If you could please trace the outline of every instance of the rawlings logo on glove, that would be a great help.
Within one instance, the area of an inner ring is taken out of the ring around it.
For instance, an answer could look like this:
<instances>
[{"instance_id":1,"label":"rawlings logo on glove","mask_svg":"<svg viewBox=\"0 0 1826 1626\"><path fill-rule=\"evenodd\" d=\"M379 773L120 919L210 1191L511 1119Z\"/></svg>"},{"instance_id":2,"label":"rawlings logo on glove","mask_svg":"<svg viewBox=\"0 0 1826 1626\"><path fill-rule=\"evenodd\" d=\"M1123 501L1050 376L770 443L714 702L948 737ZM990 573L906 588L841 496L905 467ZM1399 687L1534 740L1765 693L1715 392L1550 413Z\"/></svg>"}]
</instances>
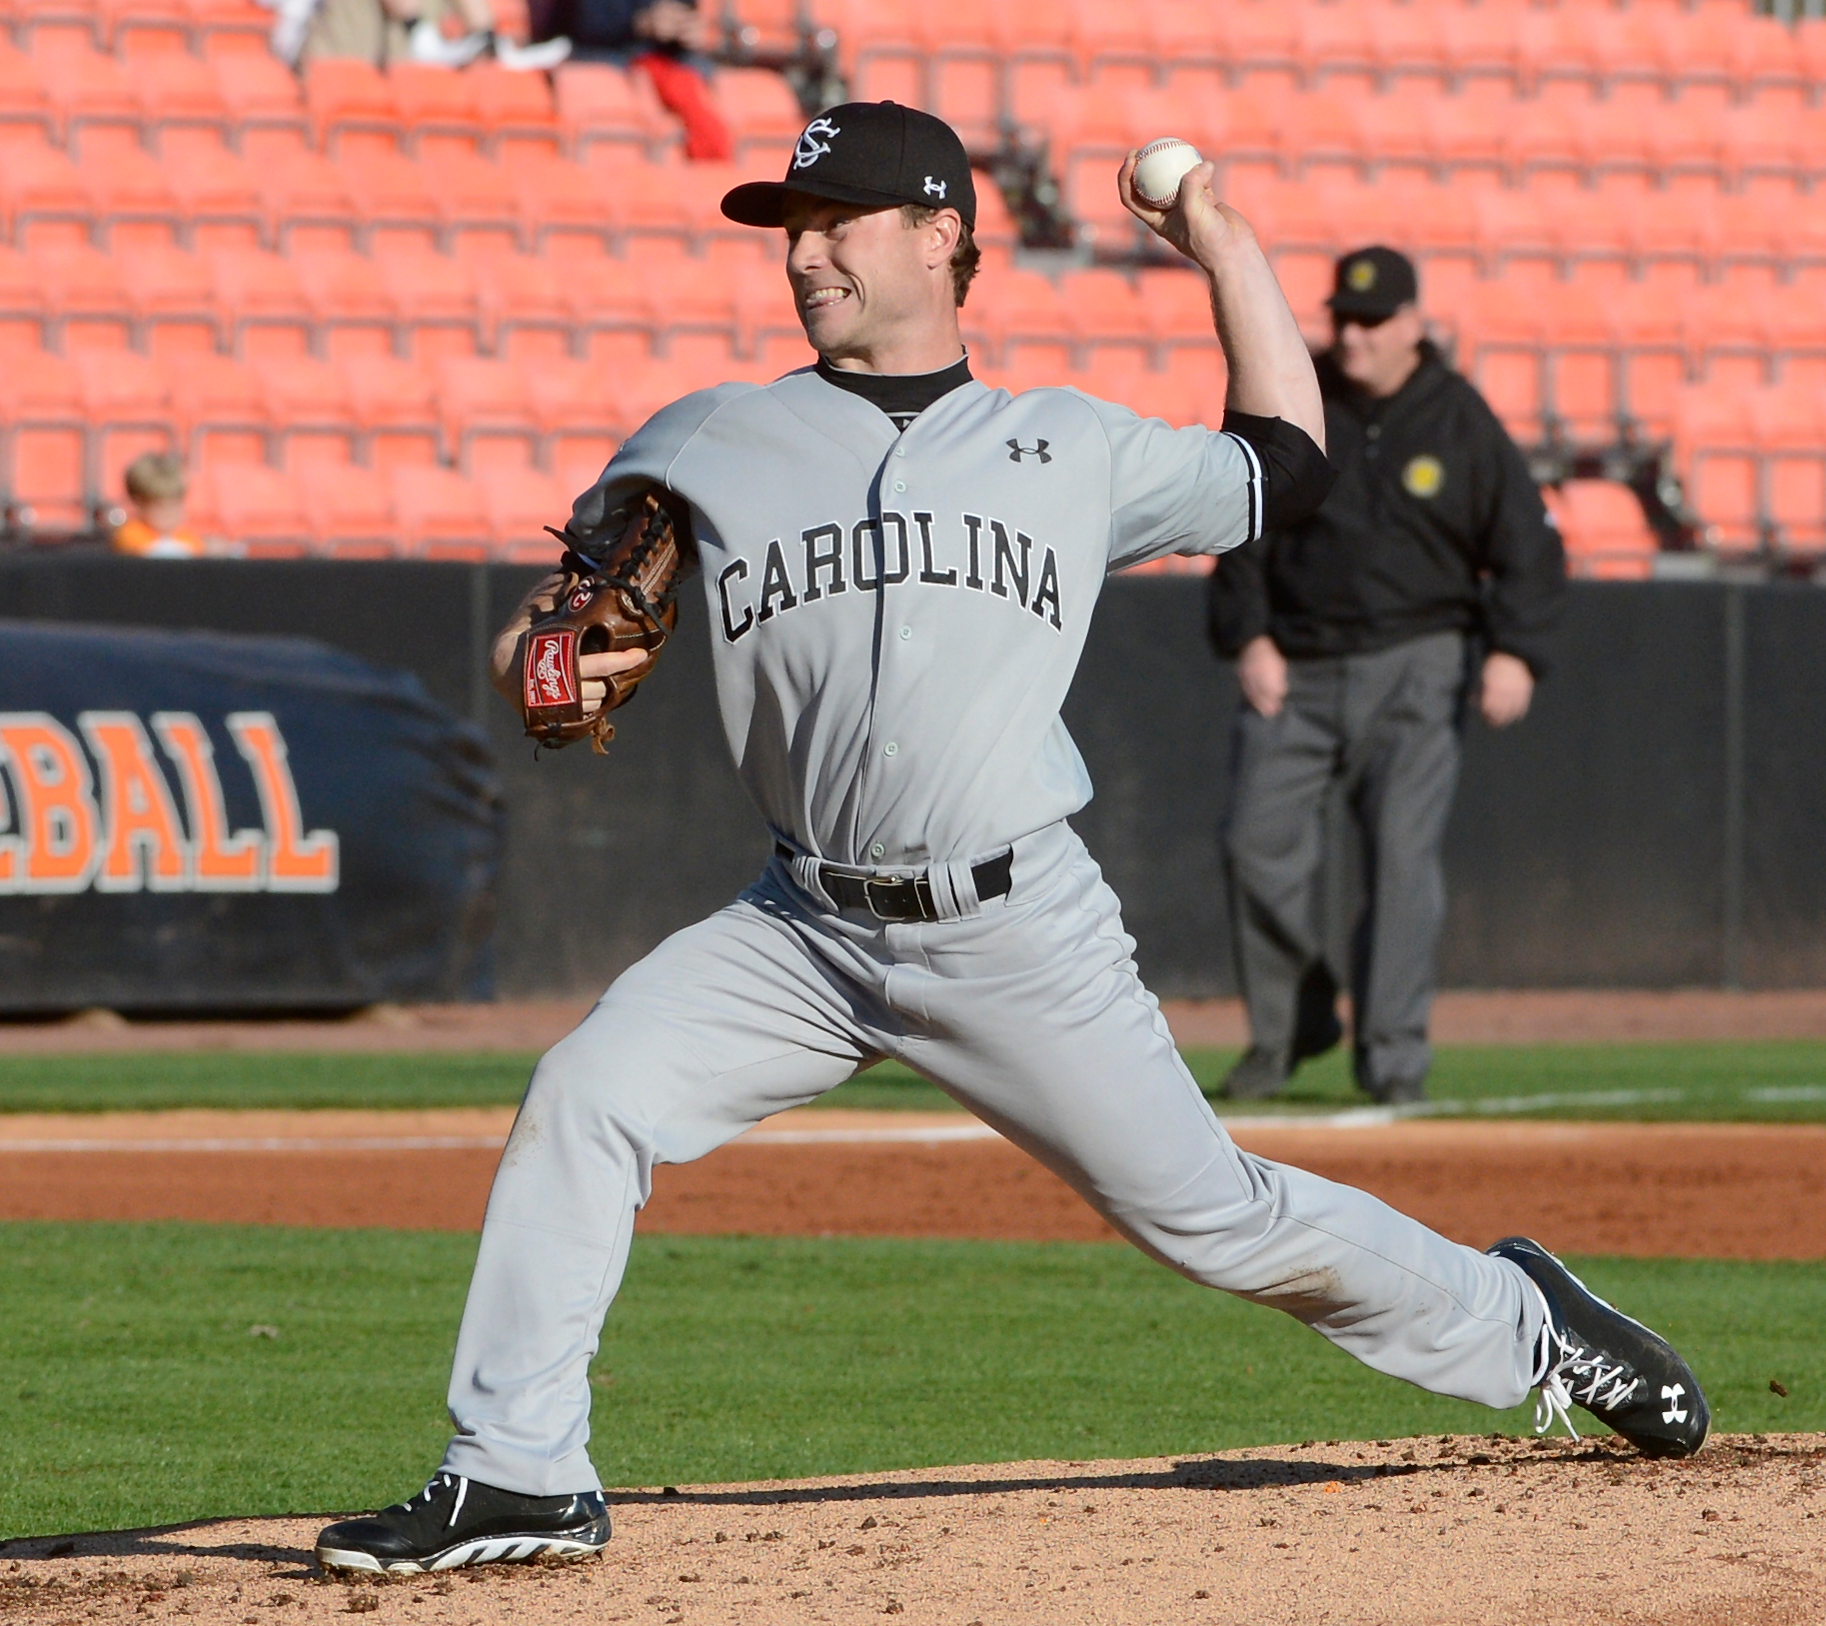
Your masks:
<instances>
[{"instance_id":1,"label":"rawlings logo on glove","mask_svg":"<svg viewBox=\"0 0 1826 1626\"><path fill-rule=\"evenodd\" d=\"M606 714L629 701L676 625L678 587L695 567L695 550L675 519L666 494L655 488L610 516L608 529L614 538L599 558L568 548L560 565L562 576L549 612L533 620L520 643L521 703L527 735L555 749L586 737L599 754L614 733ZM640 664L601 679L606 691L599 706L586 705L580 662L586 656L639 649L649 654Z\"/></svg>"}]
</instances>

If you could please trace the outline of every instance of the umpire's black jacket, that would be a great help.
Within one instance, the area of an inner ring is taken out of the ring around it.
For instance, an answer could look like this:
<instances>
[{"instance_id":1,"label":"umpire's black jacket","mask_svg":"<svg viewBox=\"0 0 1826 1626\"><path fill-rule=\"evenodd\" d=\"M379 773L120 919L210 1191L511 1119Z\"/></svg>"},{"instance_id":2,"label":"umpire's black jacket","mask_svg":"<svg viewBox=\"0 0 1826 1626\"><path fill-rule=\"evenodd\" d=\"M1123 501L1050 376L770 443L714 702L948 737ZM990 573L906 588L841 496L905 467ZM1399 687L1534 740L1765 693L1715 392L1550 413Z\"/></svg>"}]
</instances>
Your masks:
<instances>
[{"instance_id":1,"label":"umpire's black jacket","mask_svg":"<svg viewBox=\"0 0 1826 1626\"><path fill-rule=\"evenodd\" d=\"M1328 356L1318 361L1330 460L1339 473L1330 494L1312 517L1221 556L1210 580L1209 627L1219 653L1232 658L1252 639L1266 632L1285 656L1296 659L1370 652L1445 629L1476 632L1494 649L1517 655L1538 675L1546 665L1545 639L1564 595L1564 550L1522 456L1482 397L1427 344L1419 368L1395 396L1374 400L1345 379Z\"/></svg>"}]
</instances>

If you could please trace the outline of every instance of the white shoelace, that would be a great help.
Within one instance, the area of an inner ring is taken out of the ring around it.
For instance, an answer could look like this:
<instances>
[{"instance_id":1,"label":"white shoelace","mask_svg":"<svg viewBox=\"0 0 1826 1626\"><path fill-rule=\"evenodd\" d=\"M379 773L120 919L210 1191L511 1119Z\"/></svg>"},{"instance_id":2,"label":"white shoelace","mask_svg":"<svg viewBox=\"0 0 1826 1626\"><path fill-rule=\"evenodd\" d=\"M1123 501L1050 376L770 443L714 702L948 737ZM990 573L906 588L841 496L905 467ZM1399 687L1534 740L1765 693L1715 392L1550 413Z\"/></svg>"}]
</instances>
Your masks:
<instances>
[{"instance_id":1,"label":"white shoelace","mask_svg":"<svg viewBox=\"0 0 1826 1626\"><path fill-rule=\"evenodd\" d=\"M441 1472L428 1482L422 1494L423 1499L428 1503L432 1500L434 1491L441 1486L454 1482L457 1492L452 1510L446 1528L454 1527L466 1499L468 1482L466 1477L456 1476Z\"/></svg>"},{"instance_id":2,"label":"white shoelace","mask_svg":"<svg viewBox=\"0 0 1826 1626\"><path fill-rule=\"evenodd\" d=\"M1575 1442L1580 1438L1570 1418L1570 1405L1576 1402L1594 1411L1608 1411L1628 1401L1643 1380L1639 1375L1625 1379L1627 1368L1620 1364L1609 1365L1555 1329L1543 1295L1535 1288L1544 1308L1538 1368L1534 1383L1538 1391L1534 1420L1535 1434L1547 1434L1557 1416Z\"/></svg>"}]
</instances>

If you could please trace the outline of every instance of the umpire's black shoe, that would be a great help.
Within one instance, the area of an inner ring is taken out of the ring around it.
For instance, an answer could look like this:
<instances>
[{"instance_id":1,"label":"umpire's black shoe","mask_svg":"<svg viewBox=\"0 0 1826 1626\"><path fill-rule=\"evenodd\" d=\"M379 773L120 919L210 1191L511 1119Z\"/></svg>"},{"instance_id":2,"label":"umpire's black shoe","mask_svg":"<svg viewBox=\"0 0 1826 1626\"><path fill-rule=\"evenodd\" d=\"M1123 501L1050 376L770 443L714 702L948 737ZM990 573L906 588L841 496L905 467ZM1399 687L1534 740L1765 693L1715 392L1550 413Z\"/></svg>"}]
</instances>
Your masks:
<instances>
[{"instance_id":1,"label":"umpire's black shoe","mask_svg":"<svg viewBox=\"0 0 1826 1626\"><path fill-rule=\"evenodd\" d=\"M611 1537L610 1517L601 1493L529 1497L440 1471L417 1497L372 1516L330 1524L319 1536L315 1555L326 1569L413 1574L495 1562L520 1562L544 1555L578 1558L599 1554Z\"/></svg>"},{"instance_id":2,"label":"umpire's black shoe","mask_svg":"<svg viewBox=\"0 0 1826 1626\"><path fill-rule=\"evenodd\" d=\"M1253 1045L1231 1069L1219 1087L1222 1098L1235 1101L1265 1099L1278 1094L1287 1080L1289 1070L1276 1052Z\"/></svg>"},{"instance_id":3,"label":"umpire's black shoe","mask_svg":"<svg viewBox=\"0 0 1826 1626\"><path fill-rule=\"evenodd\" d=\"M1568 1408L1577 1403L1649 1456L1687 1456L1699 1450L1709 1428L1709 1407L1694 1374L1667 1340L1595 1296L1558 1260L1532 1240L1513 1236L1486 1250L1519 1266L1541 1292L1547 1311L1534 1383L1538 1391L1536 1431L1544 1434L1558 1415L1576 1440Z\"/></svg>"}]
</instances>

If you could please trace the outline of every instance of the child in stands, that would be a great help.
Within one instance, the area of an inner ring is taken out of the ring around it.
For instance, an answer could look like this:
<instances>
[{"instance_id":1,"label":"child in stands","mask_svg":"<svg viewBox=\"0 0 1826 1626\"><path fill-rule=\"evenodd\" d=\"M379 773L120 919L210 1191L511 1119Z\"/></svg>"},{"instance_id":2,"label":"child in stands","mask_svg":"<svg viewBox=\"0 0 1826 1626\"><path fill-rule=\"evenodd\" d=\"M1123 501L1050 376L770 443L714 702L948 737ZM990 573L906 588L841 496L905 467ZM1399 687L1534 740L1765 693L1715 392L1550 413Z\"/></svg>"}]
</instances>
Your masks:
<instances>
[{"instance_id":1,"label":"child in stands","mask_svg":"<svg viewBox=\"0 0 1826 1626\"><path fill-rule=\"evenodd\" d=\"M114 531L112 546L118 552L141 557L173 559L201 557L206 550L202 539L189 528L186 517L187 477L181 460L172 453L146 453L135 459L125 470L124 483L134 513Z\"/></svg>"}]
</instances>

